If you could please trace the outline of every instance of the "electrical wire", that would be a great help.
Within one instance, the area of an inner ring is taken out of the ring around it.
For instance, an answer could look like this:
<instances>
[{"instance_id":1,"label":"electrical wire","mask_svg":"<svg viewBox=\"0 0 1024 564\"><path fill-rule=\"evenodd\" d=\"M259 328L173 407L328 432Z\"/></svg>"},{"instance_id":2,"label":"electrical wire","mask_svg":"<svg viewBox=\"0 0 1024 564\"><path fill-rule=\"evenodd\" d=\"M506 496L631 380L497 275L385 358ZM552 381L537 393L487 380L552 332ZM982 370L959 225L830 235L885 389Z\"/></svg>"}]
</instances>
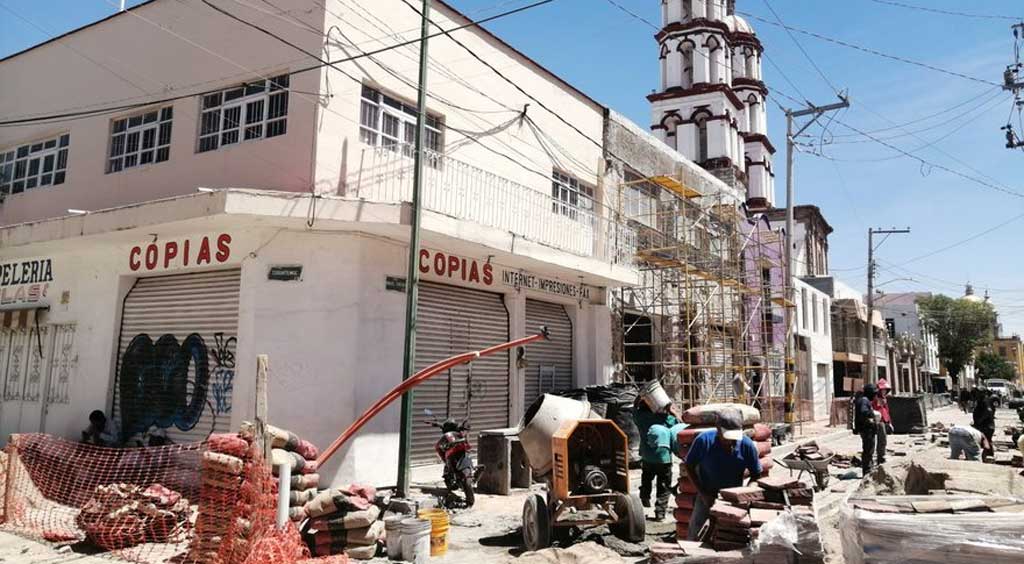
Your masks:
<instances>
[{"instance_id":1,"label":"electrical wire","mask_svg":"<svg viewBox=\"0 0 1024 564\"><path fill-rule=\"evenodd\" d=\"M785 24L775 9L771 5L768 0L762 0L765 5L784 29L793 42L827 85L832 89L834 93L839 94L839 90L825 74Z\"/></svg>"},{"instance_id":2,"label":"electrical wire","mask_svg":"<svg viewBox=\"0 0 1024 564\"><path fill-rule=\"evenodd\" d=\"M1001 84L988 80L982 79L917 61L854 44L847 41L826 36L818 33L771 21L763 17L745 12L738 12L745 16L776 27L780 27L824 41L839 45L884 58L923 68L951 76L992 86L1002 86Z\"/></svg>"},{"instance_id":3,"label":"electrical wire","mask_svg":"<svg viewBox=\"0 0 1024 564\"><path fill-rule=\"evenodd\" d=\"M951 11L915 5L889 0L867 0L875 3L919 11L959 17L986 19L997 19L1018 21L1023 18L1004 15L996 15L971 13Z\"/></svg>"}]
</instances>

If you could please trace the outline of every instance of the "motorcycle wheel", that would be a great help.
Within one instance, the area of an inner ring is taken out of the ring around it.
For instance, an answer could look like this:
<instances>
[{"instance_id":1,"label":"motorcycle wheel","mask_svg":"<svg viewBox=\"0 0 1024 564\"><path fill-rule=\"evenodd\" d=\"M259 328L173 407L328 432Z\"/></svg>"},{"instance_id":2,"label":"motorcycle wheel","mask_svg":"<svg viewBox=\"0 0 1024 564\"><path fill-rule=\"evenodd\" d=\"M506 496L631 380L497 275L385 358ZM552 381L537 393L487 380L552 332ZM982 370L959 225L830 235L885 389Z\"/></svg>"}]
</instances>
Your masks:
<instances>
[{"instance_id":1,"label":"motorcycle wheel","mask_svg":"<svg viewBox=\"0 0 1024 564\"><path fill-rule=\"evenodd\" d=\"M461 486L464 493L465 501L467 507L472 507L475 503L475 497L474 486L472 477L463 476Z\"/></svg>"}]
</instances>

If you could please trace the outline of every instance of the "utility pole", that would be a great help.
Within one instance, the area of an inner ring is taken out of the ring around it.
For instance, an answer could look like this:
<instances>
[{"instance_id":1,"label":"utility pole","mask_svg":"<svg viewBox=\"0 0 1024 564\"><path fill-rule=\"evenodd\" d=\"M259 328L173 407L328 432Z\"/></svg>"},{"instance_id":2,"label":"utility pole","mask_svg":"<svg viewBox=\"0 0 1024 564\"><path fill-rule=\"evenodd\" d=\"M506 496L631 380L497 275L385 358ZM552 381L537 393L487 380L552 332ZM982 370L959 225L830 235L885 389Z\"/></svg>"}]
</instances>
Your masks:
<instances>
[{"instance_id":1,"label":"utility pole","mask_svg":"<svg viewBox=\"0 0 1024 564\"><path fill-rule=\"evenodd\" d=\"M785 422L791 424L796 422L795 398L796 378L795 370L794 321L795 297L793 280L795 273L793 258L794 203L794 159L795 137L799 135L826 113L849 107L849 100L845 95L839 94L840 102L818 107L808 103L807 108L798 110L786 110L787 127L786 198L785 244L786 286L785 290L787 305L785 309L786 319L785 364ZM794 118L811 116L811 119L794 133Z\"/></svg>"},{"instance_id":2,"label":"utility pole","mask_svg":"<svg viewBox=\"0 0 1024 564\"><path fill-rule=\"evenodd\" d=\"M877 381L877 371L874 350L874 331L873 324L874 302L874 280L876 265L874 261L874 252L876 248L873 242L874 235L879 234L889 235L894 234L910 234L910 228L902 229L879 229L869 228L868 235L868 259L867 282L867 324L868 328L867 347L868 369L864 379L865 383L872 383Z\"/></svg>"},{"instance_id":3,"label":"utility pole","mask_svg":"<svg viewBox=\"0 0 1024 564\"><path fill-rule=\"evenodd\" d=\"M416 339L419 273L418 268L418 260L420 233L421 197L423 174L423 147L425 132L429 22L430 0L422 0L422 14L417 104L417 116L414 155L414 170L406 294L407 295L402 379L408 379L415 371L415 349ZM398 482L397 494L401 497L407 497L409 493L412 426L412 411L413 393L411 390L402 395L399 445Z\"/></svg>"},{"instance_id":4,"label":"utility pole","mask_svg":"<svg viewBox=\"0 0 1024 564\"><path fill-rule=\"evenodd\" d=\"M1021 76L1021 72L1024 67L1021 58L1021 43L1024 38L1024 22L1011 26L1014 37L1014 63L1008 65L1003 74L1003 90L1010 92L1014 95L1014 103L1019 115L1024 109L1024 101L1020 95L1024 89L1024 80ZM1006 138L1006 148L1011 149L1024 148L1024 142L1013 127L1012 122L1008 121L1007 125L1002 127Z\"/></svg>"}]
</instances>

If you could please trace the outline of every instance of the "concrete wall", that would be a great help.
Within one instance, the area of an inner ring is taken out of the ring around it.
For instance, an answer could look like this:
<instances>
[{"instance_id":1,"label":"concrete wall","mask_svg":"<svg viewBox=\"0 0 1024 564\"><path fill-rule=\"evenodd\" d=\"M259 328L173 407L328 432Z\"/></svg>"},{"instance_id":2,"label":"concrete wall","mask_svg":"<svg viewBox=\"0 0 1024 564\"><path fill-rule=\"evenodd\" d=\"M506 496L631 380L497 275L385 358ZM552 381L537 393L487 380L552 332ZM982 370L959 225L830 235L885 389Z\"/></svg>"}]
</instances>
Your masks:
<instances>
[{"instance_id":1,"label":"concrete wall","mask_svg":"<svg viewBox=\"0 0 1024 564\"><path fill-rule=\"evenodd\" d=\"M199 4L161 0L149 3L0 62L0 83L4 84L4 94L0 99L0 114L6 118L61 113L70 109L109 107L186 96L172 102L174 113L169 160L109 174L105 173L112 120L137 113L143 109L130 109L69 121L0 128L0 151L64 133L71 133L66 183L32 190L8 196L0 208L0 226L67 214L69 208L94 210L192 192L199 186L264 188L299 191L309 191L313 177L314 118L318 111L321 70L313 70L292 76L286 135L245 142L213 151L196 153L200 94L312 65L314 60L275 40ZM225 9L314 53L321 51L321 39L290 22L232 1L214 0ZM323 10L312 0L291 3L293 15L319 30L323 24Z\"/></svg>"},{"instance_id":2,"label":"concrete wall","mask_svg":"<svg viewBox=\"0 0 1024 564\"><path fill-rule=\"evenodd\" d=\"M599 169L602 157L603 108L484 31L467 29L452 35L538 101L531 100L449 38L432 38L428 50L431 62L427 111L444 120L444 152L449 156L550 195L552 168L557 168L599 189ZM354 80L334 71L325 75L322 89L333 92L317 126L316 183L319 190L343 193L346 183L353 183L373 170L367 168L373 148L359 140L361 87L364 83L415 107L419 48L415 44L339 65ZM400 0L382 0L371 3L359 3L359 10L346 3L329 0L326 27L331 29L328 53L333 58L343 58L419 36L420 16ZM430 19L447 29L467 23L446 5L436 2ZM574 130L540 105L553 109L581 132ZM536 125L536 129L518 116L529 104L526 114ZM554 152L554 158L546 152L542 140Z\"/></svg>"}]
</instances>

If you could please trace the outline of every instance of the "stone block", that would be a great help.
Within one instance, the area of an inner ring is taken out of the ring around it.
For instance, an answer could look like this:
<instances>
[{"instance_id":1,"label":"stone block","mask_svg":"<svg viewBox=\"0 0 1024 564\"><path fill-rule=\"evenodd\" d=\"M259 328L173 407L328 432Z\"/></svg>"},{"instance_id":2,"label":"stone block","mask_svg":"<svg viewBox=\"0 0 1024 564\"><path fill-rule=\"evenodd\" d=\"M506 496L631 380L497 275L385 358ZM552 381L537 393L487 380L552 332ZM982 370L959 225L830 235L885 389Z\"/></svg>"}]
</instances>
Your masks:
<instances>
[{"instance_id":1,"label":"stone block","mask_svg":"<svg viewBox=\"0 0 1024 564\"><path fill-rule=\"evenodd\" d=\"M723 500L733 503L748 503L754 501L763 501L765 498L765 492L760 487L740 487L723 489L718 492Z\"/></svg>"}]
</instances>

